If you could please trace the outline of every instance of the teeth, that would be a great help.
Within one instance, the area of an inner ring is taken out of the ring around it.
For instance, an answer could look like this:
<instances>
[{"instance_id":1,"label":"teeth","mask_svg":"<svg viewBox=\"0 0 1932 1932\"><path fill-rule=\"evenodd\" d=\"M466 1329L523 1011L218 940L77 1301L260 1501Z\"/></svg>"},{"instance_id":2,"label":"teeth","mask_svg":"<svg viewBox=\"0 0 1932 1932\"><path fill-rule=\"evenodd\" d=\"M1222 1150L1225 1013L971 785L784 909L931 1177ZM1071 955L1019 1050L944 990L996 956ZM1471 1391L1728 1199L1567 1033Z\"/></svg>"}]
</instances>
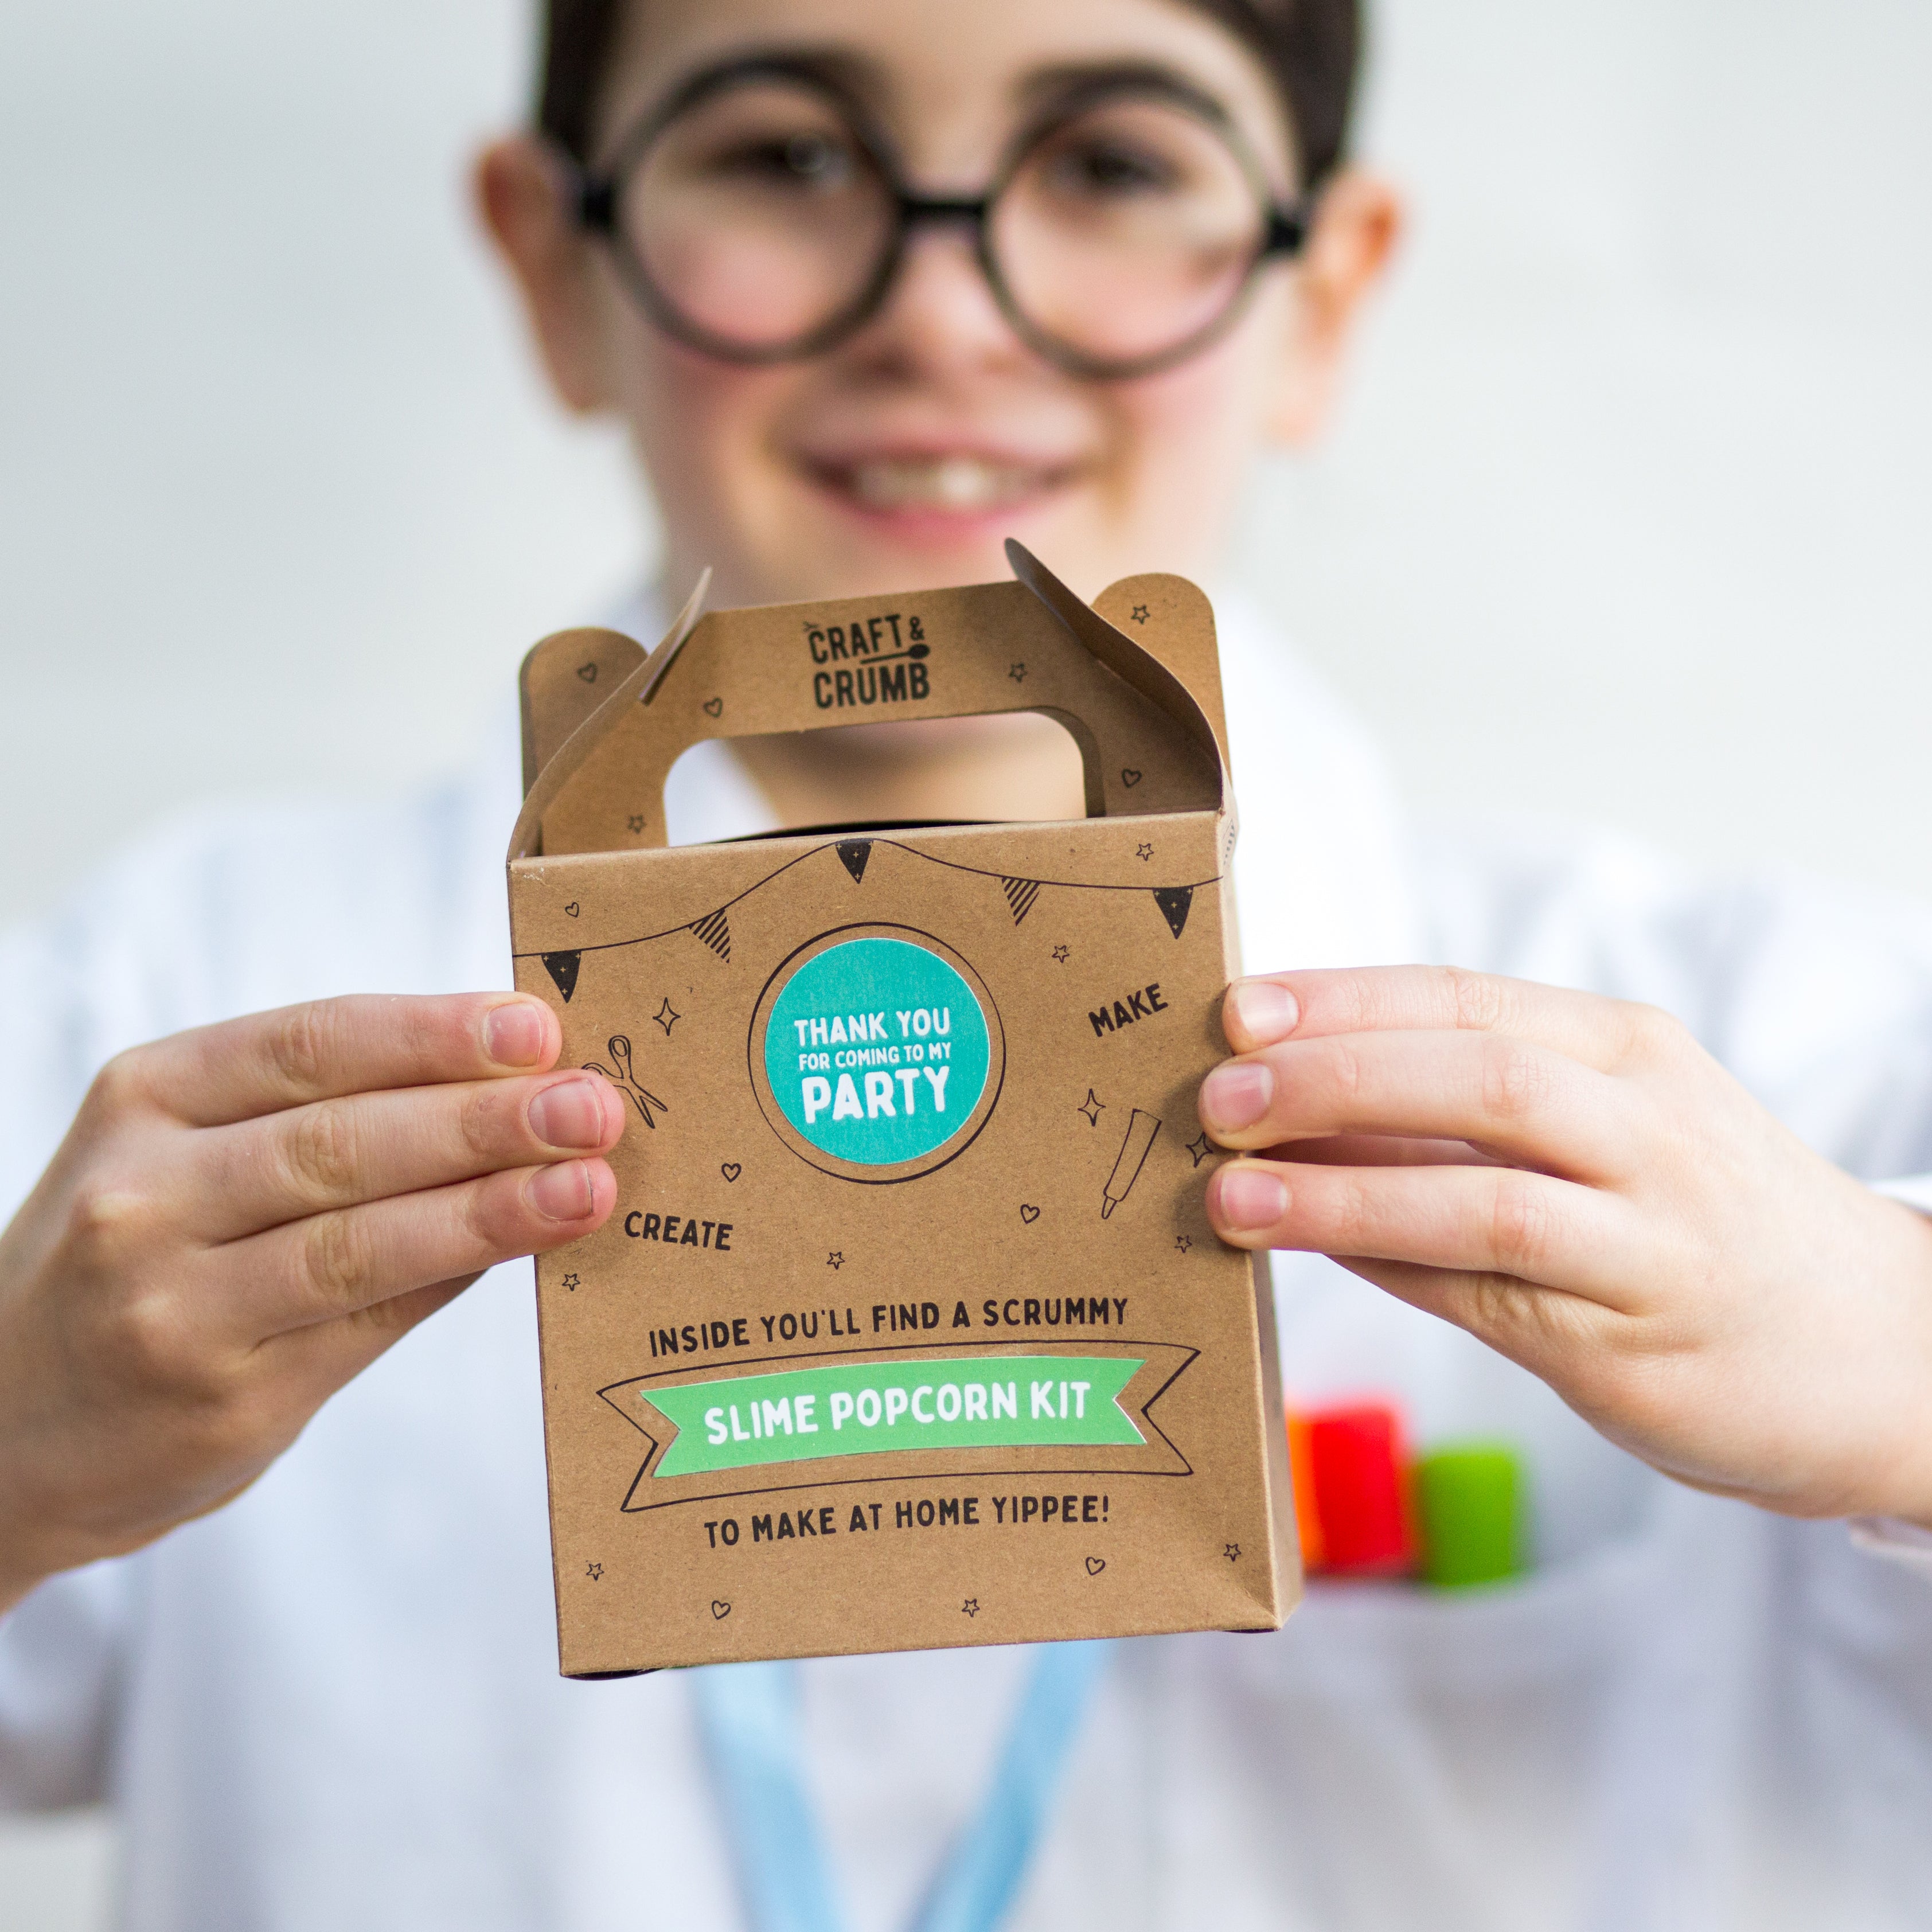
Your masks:
<instances>
[{"instance_id":1,"label":"teeth","mask_svg":"<svg viewBox=\"0 0 1932 1932\"><path fill-rule=\"evenodd\" d=\"M878 508L932 508L965 511L991 508L1027 495L1041 481L1040 472L957 454L937 458L880 460L858 465L849 475L853 493L868 506Z\"/></svg>"}]
</instances>

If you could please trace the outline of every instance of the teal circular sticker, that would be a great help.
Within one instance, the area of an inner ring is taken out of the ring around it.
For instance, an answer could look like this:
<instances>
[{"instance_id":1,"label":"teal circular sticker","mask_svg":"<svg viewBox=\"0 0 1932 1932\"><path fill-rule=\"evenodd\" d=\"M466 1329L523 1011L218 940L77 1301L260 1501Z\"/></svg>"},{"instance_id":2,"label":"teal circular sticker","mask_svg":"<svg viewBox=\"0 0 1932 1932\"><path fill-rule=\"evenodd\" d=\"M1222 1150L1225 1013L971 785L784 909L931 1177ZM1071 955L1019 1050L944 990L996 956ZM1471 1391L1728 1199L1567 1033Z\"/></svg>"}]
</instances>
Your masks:
<instances>
[{"instance_id":1,"label":"teal circular sticker","mask_svg":"<svg viewBox=\"0 0 1932 1932\"><path fill-rule=\"evenodd\" d=\"M974 1119L994 1056L986 1015L968 980L938 952L905 940L868 935L832 945L808 958L783 986L770 1007L764 1038L764 1070L772 1098L792 1128L807 1144L837 1160L864 1168L888 1168L918 1160L946 1145Z\"/></svg>"}]
</instances>

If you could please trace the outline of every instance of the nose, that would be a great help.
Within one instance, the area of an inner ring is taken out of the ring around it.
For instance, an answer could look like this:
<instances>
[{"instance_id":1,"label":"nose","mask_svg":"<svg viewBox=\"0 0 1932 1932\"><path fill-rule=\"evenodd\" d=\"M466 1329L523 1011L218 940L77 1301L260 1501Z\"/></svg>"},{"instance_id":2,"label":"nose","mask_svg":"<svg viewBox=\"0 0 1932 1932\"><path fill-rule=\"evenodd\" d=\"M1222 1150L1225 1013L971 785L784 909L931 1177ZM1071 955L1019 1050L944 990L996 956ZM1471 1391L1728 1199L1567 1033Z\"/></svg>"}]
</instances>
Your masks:
<instances>
[{"instance_id":1,"label":"nose","mask_svg":"<svg viewBox=\"0 0 1932 1932\"><path fill-rule=\"evenodd\" d=\"M944 220L920 225L910 236L882 307L847 346L847 352L880 365L932 375L1029 363L1036 360L1004 316L979 258L975 230L968 220Z\"/></svg>"}]
</instances>

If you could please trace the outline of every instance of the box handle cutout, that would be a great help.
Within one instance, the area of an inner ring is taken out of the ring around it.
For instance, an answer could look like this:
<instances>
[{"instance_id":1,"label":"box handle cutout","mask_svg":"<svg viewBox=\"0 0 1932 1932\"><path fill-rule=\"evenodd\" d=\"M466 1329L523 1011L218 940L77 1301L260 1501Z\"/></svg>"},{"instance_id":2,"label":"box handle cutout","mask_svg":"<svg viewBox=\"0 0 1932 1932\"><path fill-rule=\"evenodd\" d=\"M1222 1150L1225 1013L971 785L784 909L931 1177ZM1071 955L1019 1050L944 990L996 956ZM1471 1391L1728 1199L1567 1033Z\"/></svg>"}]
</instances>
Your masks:
<instances>
[{"instance_id":1,"label":"box handle cutout","mask_svg":"<svg viewBox=\"0 0 1932 1932\"><path fill-rule=\"evenodd\" d=\"M678 758L698 742L830 729L875 718L896 722L1040 712L1064 727L1080 751L1088 817L1219 808L1226 796L1219 685L1208 600L1183 578L1151 575L1112 586L1098 602L1142 630L1138 638L1078 597L1018 544L1008 542L1013 581L888 596L702 614L708 572L661 644L646 657L616 632L574 630L544 640L526 658L523 673L526 796L509 857L661 848L668 842L663 784Z\"/></svg>"}]
</instances>

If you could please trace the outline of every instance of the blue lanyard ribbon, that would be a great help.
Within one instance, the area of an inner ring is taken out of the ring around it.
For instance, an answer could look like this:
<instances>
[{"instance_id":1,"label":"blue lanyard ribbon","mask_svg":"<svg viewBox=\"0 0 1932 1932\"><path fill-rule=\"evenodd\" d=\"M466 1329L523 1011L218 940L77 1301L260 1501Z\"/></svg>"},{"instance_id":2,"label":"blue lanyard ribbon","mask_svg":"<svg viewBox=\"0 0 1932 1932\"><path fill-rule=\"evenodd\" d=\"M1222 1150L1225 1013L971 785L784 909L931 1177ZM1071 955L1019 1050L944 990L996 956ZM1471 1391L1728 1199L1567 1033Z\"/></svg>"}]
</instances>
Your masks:
<instances>
[{"instance_id":1,"label":"blue lanyard ribbon","mask_svg":"<svg viewBox=\"0 0 1932 1932\"><path fill-rule=\"evenodd\" d=\"M790 1662L706 1667L694 1675L700 1722L754 1932L846 1932L823 1834L804 1777L798 1665ZM1036 1849L1070 1752L1111 1652L1108 1642L1092 1641L1043 1646L1037 1654L988 1790L978 1810L953 1840L908 1932L994 1932L1010 1910Z\"/></svg>"}]
</instances>

